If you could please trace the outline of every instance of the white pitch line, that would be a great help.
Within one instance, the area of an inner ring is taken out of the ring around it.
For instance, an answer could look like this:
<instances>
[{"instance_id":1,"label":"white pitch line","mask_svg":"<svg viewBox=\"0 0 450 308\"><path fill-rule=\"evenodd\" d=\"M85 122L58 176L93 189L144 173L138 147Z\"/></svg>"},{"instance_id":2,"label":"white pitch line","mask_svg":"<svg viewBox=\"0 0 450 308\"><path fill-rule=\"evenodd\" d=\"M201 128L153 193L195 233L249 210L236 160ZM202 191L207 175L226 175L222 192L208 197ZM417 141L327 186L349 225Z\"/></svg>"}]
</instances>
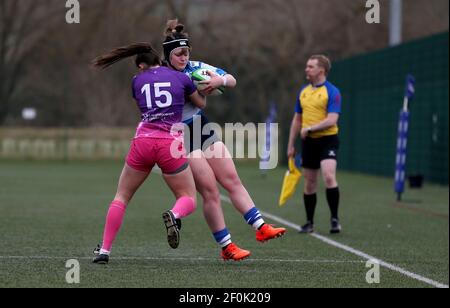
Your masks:
<instances>
[{"instance_id":1,"label":"white pitch line","mask_svg":"<svg viewBox=\"0 0 450 308\"><path fill-rule=\"evenodd\" d=\"M437 288L449 288L449 286L406 270L393 264L384 261L348 246L340 243L318 234L312 232L311 236L325 243L348 252L368 260L378 262L382 266L391 270L402 274L416 280L420 281ZM269 213L260 210L260 213L264 216L286 226L294 229L298 231L301 229L301 226ZM221 200L228 203L232 204L230 199L228 197L221 195Z\"/></svg>"}]
</instances>

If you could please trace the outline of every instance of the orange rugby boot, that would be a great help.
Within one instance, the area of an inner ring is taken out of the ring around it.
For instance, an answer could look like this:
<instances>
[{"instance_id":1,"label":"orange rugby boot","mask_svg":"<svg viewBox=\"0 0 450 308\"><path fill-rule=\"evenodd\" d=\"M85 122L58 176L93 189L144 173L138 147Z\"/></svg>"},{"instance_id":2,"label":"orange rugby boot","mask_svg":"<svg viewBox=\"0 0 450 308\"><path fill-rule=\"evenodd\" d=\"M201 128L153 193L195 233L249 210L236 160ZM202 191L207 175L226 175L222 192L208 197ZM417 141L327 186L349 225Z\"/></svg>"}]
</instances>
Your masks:
<instances>
[{"instance_id":1,"label":"orange rugby boot","mask_svg":"<svg viewBox=\"0 0 450 308\"><path fill-rule=\"evenodd\" d=\"M267 224L264 224L260 229L256 231L256 240L260 242L265 242L270 240L276 238L283 236L286 232L286 228L275 228L271 225Z\"/></svg>"},{"instance_id":2,"label":"orange rugby boot","mask_svg":"<svg viewBox=\"0 0 450 308\"><path fill-rule=\"evenodd\" d=\"M240 248L236 245L232 243L225 247L227 248L222 249L221 255L224 260L230 260L239 261L243 260L251 255L250 251L245 250Z\"/></svg>"}]
</instances>

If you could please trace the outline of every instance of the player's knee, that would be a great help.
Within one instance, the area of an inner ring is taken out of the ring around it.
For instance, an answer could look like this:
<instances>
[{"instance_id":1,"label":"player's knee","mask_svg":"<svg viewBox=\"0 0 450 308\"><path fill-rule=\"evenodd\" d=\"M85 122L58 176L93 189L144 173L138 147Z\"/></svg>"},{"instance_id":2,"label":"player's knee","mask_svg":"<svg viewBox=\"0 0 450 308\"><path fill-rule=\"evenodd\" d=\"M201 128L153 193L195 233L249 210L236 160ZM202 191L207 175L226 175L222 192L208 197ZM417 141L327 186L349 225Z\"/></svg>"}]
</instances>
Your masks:
<instances>
[{"instance_id":1,"label":"player's knee","mask_svg":"<svg viewBox=\"0 0 450 308\"><path fill-rule=\"evenodd\" d=\"M315 177L305 177L305 186L310 187L316 187L317 185L317 178Z\"/></svg>"},{"instance_id":2,"label":"player's knee","mask_svg":"<svg viewBox=\"0 0 450 308\"><path fill-rule=\"evenodd\" d=\"M191 187L186 191L185 196L189 197L193 199L195 200L193 201L196 201L197 191L196 186L195 188L195 184L193 187Z\"/></svg>"},{"instance_id":3,"label":"player's knee","mask_svg":"<svg viewBox=\"0 0 450 308\"><path fill-rule=\"evenodd\" d=\"M336 185L336 178L334 173L327 173L329 174L324 174L324 181L326 186L329 187L335 187Z\"/></svg>"},{"instance_id":4,"label":"player's knee","mask_svg":"<svg viewBox=\"0 0 450 308\"><path fill-rule=\"evenodd\" d=\"M228 174L222 182L221 180L221 185L229 192L230 192L241 187L242 185L242 183L238 175L236 174Z\"/></svg>"},{"instance_id":5,"label":"player's knee","mask_svg":"<svg viewBox=\"0 0 450 308\"><path fill-rule=\"evenodd\" d=\"M199 191L199 192L202 197L204 201L210 202L214 201L215 202L220 202L220 194L218 189L215 183L208 183L210 184L202 185L197 187Z\"/></svg>"}]
</instances>

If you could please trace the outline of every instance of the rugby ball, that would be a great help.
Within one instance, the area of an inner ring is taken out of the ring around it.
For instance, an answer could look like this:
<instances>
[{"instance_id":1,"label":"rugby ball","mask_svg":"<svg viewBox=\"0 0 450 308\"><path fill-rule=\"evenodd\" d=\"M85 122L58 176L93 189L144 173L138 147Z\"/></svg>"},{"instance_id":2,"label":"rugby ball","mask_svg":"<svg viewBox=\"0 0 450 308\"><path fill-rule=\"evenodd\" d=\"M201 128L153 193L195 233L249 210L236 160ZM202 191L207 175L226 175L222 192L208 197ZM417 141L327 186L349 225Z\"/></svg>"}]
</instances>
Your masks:
<instances>
[{"instance_id":1,"label":"rugby ball","mask_svg":"<svg viewBox=\"0 0 450 308\"><path fill-rule=\"evenodd\" d=\"M191 78L198 90L203 90L207 86L204 84L199 83L202 81L206 81L211 79L207 72L210 70L206 69L198 69L191 73ZM215 96L222 95L224 92L224 88L223 86L214 90L210 95Z\"/></svg>"}]
</instances>

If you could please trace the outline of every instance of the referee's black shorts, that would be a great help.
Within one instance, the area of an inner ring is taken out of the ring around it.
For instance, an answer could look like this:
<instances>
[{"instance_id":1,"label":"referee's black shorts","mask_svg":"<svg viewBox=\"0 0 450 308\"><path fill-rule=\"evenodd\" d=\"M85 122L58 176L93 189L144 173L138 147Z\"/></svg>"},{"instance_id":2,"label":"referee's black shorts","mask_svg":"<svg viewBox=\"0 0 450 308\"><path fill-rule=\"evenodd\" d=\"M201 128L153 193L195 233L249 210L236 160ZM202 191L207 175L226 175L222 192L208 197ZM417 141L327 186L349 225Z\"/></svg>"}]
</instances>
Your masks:
<instances>
[{"instance_id":1,"label":"referee's black shorts","mask_svg":"<svg viewBox=\"0 0 450 308\"><path fill-rule=\"evenodd\" d=\"M315 170L320 169L320 165L323 160L332 159L337 161L338 156L339 144L339 140L338 135L332 135L316 138L312 138L308 137L302 141L302 167Z\"/></svg>"},{"instance_id":2,"label":"referee's black shorts","mask_svg":"<svg viewBox=\"0 0 450 308\"><path fill-rule=\"evenodd\" d=\"M201 113L200 115L194 116L193 120L189 123L187 125L189 129L189 133L185 132L184 144L187 154L200 149L204 151L210 146L215 143L221 141L220 137L213 131L207 132L204 134L202 133L204 128L209 122L208 118Z\"/></svg>"}]
</instances>

